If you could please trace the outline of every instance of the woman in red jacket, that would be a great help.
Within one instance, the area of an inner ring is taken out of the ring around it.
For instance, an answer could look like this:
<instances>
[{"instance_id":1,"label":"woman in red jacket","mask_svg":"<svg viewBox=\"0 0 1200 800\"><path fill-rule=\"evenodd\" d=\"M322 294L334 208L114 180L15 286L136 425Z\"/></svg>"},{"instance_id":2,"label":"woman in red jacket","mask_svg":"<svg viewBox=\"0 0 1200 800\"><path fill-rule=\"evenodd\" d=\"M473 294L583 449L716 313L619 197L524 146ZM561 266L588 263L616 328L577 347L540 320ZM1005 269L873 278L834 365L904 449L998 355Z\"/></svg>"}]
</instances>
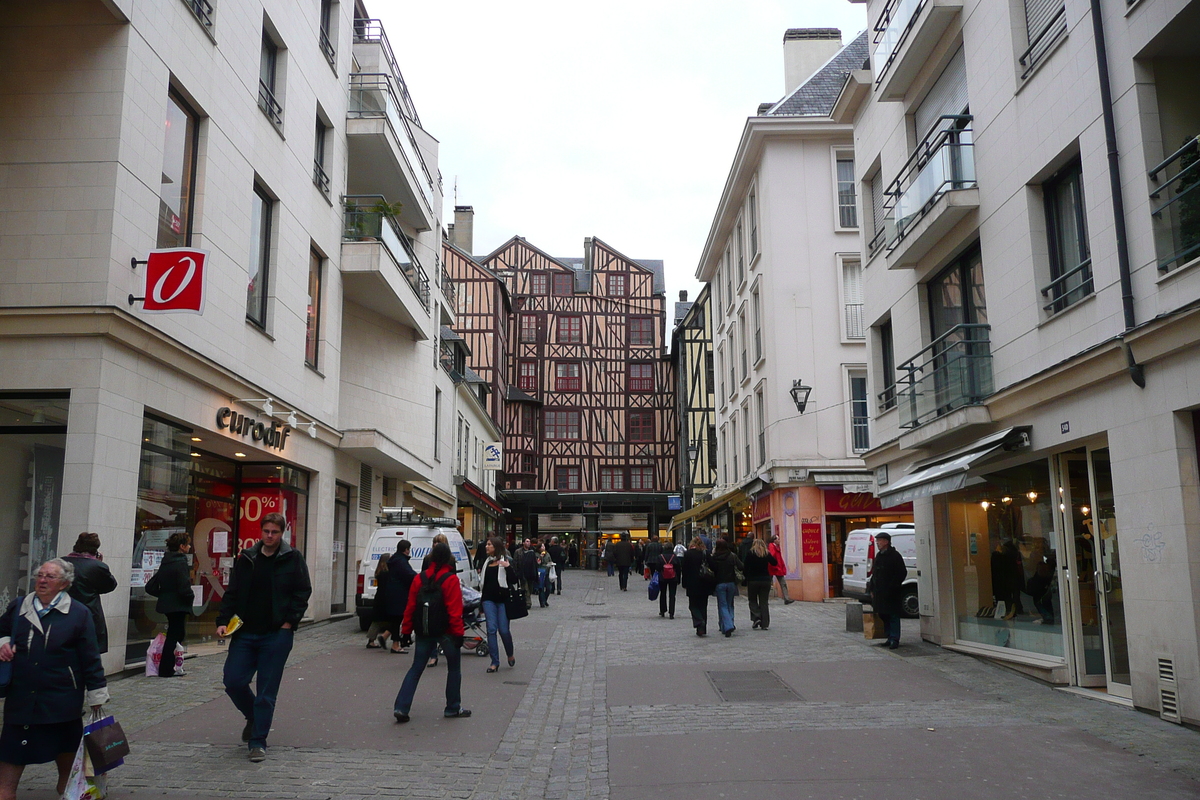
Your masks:
<instances>
[{"instance_id":1,"label":"woman in red jacket","mask_svg":"<svg viewBox=\"0 0 1200 800\"><path fill-rule=\"evenodd\" d=\"M783 558L777 534L772 534L768 548L769 554L774 557L776 563L769 567L769 573L777 583L780 596L784 599L785 605L794 602L788 594L786 579L787 568Z\"/></svg>"},{"instance_id":2,"label":"woman in red jacket","mask_svg":"<svg viewBox=\"0 0 1200 800\"><path fill-rule=\"evenodd\" d=\"M428 566L413 580L401 629L402 641L410 640L415 630L416 634L413 663L405 678L394 703L394 715L397 723L406 723L418 683L430 659L440 643L446 656L447 669L445 717L470 717L471 711L461 707L461 650L464 634L461 585L454 569L455 560L447 543L436 543L431 550ZM439 593L430 592L426 587L441 589Z\"/></svg>"}]
</instances>

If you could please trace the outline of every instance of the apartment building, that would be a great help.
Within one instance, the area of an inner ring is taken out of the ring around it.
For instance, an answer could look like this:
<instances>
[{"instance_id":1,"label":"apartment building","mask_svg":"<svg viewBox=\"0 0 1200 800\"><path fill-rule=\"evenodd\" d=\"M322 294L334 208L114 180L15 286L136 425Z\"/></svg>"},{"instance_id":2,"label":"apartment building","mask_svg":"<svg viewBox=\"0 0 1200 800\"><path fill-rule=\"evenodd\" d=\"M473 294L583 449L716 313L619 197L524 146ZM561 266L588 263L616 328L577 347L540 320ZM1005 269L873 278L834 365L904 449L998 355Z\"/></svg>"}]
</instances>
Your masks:
<instances>
[{"instance_id":1,"label":"apartment building","mask_svg":"<svg viewBox=\"0 0 1200 800\"><path fill-rule=\"evenodd\" d=\"M144 589L172 532L193 536L195 601L188 639L206 640L238 549L254 544L263 513L284 513L291 542L307 559L315 588L307 615L318 620L353 609L353 572L380 505L413 505L431 515L452 516L457 503L452 479L456 383L440 364L439 330L454 320L439 269L442 199L435 140L422 128L385 33L360 2L257 0L165 0L135 5L131 0L66 0L54 3L8 3L0 13L0 359L0 493L0 600L27 591L30 571L46 558L67 553L79 531L96 531L120 588L103 598L112 643L103 663L110 672L141 659L160 619ZM196 300L194 313L150 313L181 298Z\"/></svg>"},{"instance_id":2,"label":"apartment building","mask_svg":"<svg viewBox=\"0 0 1200 800\"><path fill-rule=\"evenodd\" d=\"M717 446L715 416L715 372L712 336L711 297L710 286L704 286L694 301L688 301L686 292L680 292L680 300L676 305L676 320L672 336L671 357L676 382L675 389L676 416L678 420L677 441L680 511L690 511L695 505L712 499L712 491L716 483ZM685 542L702 531L694 517L672 520L671 526L676 540Z\"/></svg>"},{"instance_id":3,"label":"apartment building","mask_svg":"<svg viewBox=\"0 0 1200 800\"><path fill-rule=\"evenodd\" d=\"M1051 682L1158 713L1174 721L1200 722L1200 583L1200 490L1197 466L1200 396L1200 232L1196 196L1200 103L1195 92L1200 3L1177 0L1024 0L1020 2L872 0L866 4L873 43L870 64L848 77L838 111L852 123L863 220L864 307L870 347L871 448L865 455L882 505L913 501L919 541L922 634L928 641L997 660Z\"/></svg>"}]
</instances>

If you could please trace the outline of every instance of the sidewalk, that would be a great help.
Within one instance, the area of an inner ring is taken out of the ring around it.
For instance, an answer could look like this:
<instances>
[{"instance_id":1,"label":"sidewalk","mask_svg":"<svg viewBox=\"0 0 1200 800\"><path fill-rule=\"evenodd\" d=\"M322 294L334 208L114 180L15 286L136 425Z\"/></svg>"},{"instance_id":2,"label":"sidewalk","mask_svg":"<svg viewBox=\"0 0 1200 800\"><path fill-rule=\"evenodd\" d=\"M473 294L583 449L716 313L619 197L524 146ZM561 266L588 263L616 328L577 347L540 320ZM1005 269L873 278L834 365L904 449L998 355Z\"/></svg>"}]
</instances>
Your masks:
<instances>
[{"instance_id":1,"label":"sidewalk","mask_svg":"<svg viewBox=\"0 0 1200 800\"><path fill-rule=\"evenodd\" d=\"M405 797L442 798L756 798L769 794L792 798L1108 798L1200 798L1200 734L1123 707L1061 692L989 664L918 641L915 621L906 621L903 647L893 652L873 646L859 635L845 633L842 605L773 602L770 631L751 631L744 601L738 604L736 635L695 637L681 592L674 620L660 618L639 580L624 594L603 574L568 571L565 594L513 624L518 666L486 676L487 659L463 655L463 699L475 715L466 721L441 718L445 666L427 669L408 725L393 724L390 705L411 659L367 649L353 619L300 632L283 682L267 762L250 765L238 737L242 722L223 693L219 655L188 660L189 676L171 680L132 678L113 683L111 708L130 735L134 755L111 777L113 798L312 798ZM20 798L53 798L49 768L29 768ZM714 600L710 609L710 630L716 629Z\"/></svg>"}]
</instances>

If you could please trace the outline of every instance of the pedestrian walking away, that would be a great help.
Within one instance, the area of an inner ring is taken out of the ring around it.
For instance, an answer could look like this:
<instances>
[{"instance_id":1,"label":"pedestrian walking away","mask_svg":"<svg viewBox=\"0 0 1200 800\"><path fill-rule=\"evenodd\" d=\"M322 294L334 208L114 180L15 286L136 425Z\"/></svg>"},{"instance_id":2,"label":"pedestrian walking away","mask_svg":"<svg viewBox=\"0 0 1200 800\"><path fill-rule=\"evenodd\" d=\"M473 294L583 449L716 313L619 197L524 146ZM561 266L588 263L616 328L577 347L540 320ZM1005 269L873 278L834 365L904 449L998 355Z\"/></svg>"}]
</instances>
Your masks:
<instances>
[{"instance_id":1,"label":"pedestrian walking away","mask_svg":"<svg viewBox=\"0 0 1200 800\"><path fill-rule=\"evenodd\" d=\"M646 555L645 548L641 542L633 542L633 558L634 560L633 571L638 574L642 574L646 566Z\"/></svg>"},{"instance_id":2,"label":"pedestrian walking away","mask_svg":"<svg viewBox=\"0 0 1200 800\"><path fill-rule=\"evenodd\" d=\"M673 549L665 549L660 545L658 549L660 554L650 563L653 570L658 573L660 590L659 597L659 610L660 618L667 615L674 620L677 590L681 580L680 575L681 562L677 557Z\"/></svg>"},{"instance_id":3,"label":"pedestrian walking away","mask_svg":"<svg viewBox=\"0 0 1200 800\"><path fill-rule=\"evenodd\" d=\"M612 546L612 561L615 565L619 576L619 584L621 591L627 591L628 578L633 562L633 550L629 533L622 533L619 541Z\"/></svg>"},{"instance_id":4,"label":"pedestrian walking away","mask_svg":"<svg viewBox=\"0 0 1200 800\"><path fill-rule=\"evenodd\" d=\"M366 648L371 649L381 649L385 647L388 638L389 622L386 607L386 593L389 580L388 569L388 559L381 556L378 561L374 574L375 592L372 602L372 609L371 622L367 632Z\"/></svg>"},{"instance_id":5,"label":"pedestrian walking away","mask_svg":"<svg viewBox=\"0 0 1200 800\"><path fill-rule=\"evenodd\" d=\"M907 569L900 553L890 546L891 536L886 532L880 532L876 537L876 554L873 560L871 575L868 587L872 597L872 605L874 612L880 616L885 626L886 644L890 649L896 649L899 645L901 633L901 619L903 600L903 582L907 576Z\"/></svg>"},{"instance_id":6,"label":"pedestrian walking away","mask_svg":"<svg viewBox=\"0 0 1200 800\"><path fill-rule=\"evenodd\" d=\"M100 596L114 591L117 587L117 582L99 551L101 541L97 533L85 532L78 535L72 552L63 558L74 567L75 576L68 593L71 597L91 611L95 628L97 645L102 655L108 651L108 632Z\"/></svg>"},{"instance_id":7,"label":"pedestrian walking away","mask_svg":"<svg viewBox=\"0 0 1200 800\"><path fill-rule=\"evenodd\" d=\"M516 570L508 559L503 540L493 537L486 542L486 557L484 566L481 570L481 587L482 607L486 620L489 651L491 663L486 672L493 673L498 672L500 663L497 636L503 643L509 666L515 666L514 646L510 630L506 604L511 594L511 588L517 585L518 578Z\"/></svg>"},{"instance_id":8,"label":"pedestrian walking away","mask_svg":"<svg viewBox=\"0 0 1200 800\"><path fill-rule=\"evenodd\" d=\"M540 559L537 547L530 540L526 540L525 547L518 563L518 567L521 574L523 591L527 608L532 608L532 593L538 590L539 582L539 563Z\"/></svg>"},{"instance_id":9,"label":"pedestrian walking away","mask_svg":"<svg viewBox=\"0 0 1200 800\"><path fill-rule=\"evenodd\" d=\"M267 741L285 665L293 645L295 632L307 608L312 589L308 569L301 553L284 540L286 521L282 514L272 512L263 516L260 523L261 539L251 547L242 550L235 561L216 621L216 635L224 639L231 619L236 615L242 624L232 635L224 667L223 679L226 693L246 720L241 739L248 744L250 762L260 762L266 759ZM256 691L251 690L250 683L256 677Z\"/></svg>"},{"instance_id":10,"label":"pedestrian walking away","mask_svg":"<svg viewBox=\"0 0 1200 800\"><path fill-rule=\"evenodd\" d=\"M755 538L746 556L744 570L749 610L753 628L767 630L770 625L770 616L769 599L772 583L772 576L769 571L776 563L775 557L770 554L768 546L763 539Z\"/></svg>"},{"instance_id":11,"label":"pedestrian walking away","mask_svg":"<svg viewBox=\"0 0 1200 800\"><path fill-rule=\"evenodd\" d=\"M715 591L717 598L718 617L720 629L724 636L731 637L735 630L734 609L734 599L737 595L737 573L743 566L741 561L731 548L728 541L723 538L718 538L715 543L711 562L716 581Z\"/></svg>"},{"instance_id":12,"label":"pedestrian walking away","mask_svg":"<svg viewBox=\"0 0 1200 800\"><path fill-rule=\"evenodd\" d=\"M186 636L186 619L193 606L193 596L187 555L191 549L189 537L186 533L176 532L168 536L167 549L158 570L145 586L146 592L157 597L155 610L167 618L167 631L158 670L158 677L173 677L177 675L175 652L177 646L184 643Z\"/></svg>"},{"instance_id":13,"label":"pedestrian walking away","mask_svg":"<svg viewBox=\"0 0 1200 800\"><path fill-rule=\"evenodd\" d=\"M95 635L95 624L89 609L70 597L69 590L75 576L73 564L57 557L41 565L33 576L34 592L13 599L0 619L0 662L12 662L12 674L4 709L4 720L0 735L0 800L14 800L25 765L55 762L58 774L57 794L64 793L83 734L82 709L88 705L95 713L109 698Z\"/></svg>"},{"instance_id":14,"label":"pedestrian walking away","mask_svg":"<svg viewBox=\"0 0 1200 800\"><path fill-rule=\"evenodd\" d=\"M548 548L551 558L555 565L556 569L556 577L554 590L557 595L561 595L562 589L563 573L567 565L568 559L568 554L567 549L561 545L558 537L552 537L550 547Z\"/></svg>"},{"instance_id":15,"label":"pedestrian walking away","mask_svg":"<svg viewBox=\"0 0 1200 800\"><path fill-rule=\"evenodd\" d=\"M602 554L601 563L607 570L608 577L613 577L615 568L612 553L614 543L610 541L605 544Z\"/></svg>"},{"instance_id":16,"label":"pedestrian walking away","mask_svg":"<svg viewBox=\"0 0 1200 800\"><path fill-rule=\"evenodd\" d=\"M445 544L449 547L449 541L447 536L443 533L438 533L433 538L431 542L431 551L425 555L421 567L422 572L428 569L432 561L432 548L438 544ZM439 648L435 647L432 651L427 666L433 667L438 665ZM407 602L408 598L406 594L405 601L405 609L407 606ZM409 593L411 595L411 588Z\"/></svg>"},{"instance_id":17,"label":"pedestrian walking away","mask_svg":"<svg viewBox=\"0 0 1200 800\"><path fill-rule=\"evenodd\" d=\"M688 600L688 605L696 635L702 637L707 635L708 607L708 600L715 590L715 576L705 544L700 537L694 537L683 557L680 571L682 584Z\"/></svg>"},{"instance_id":18,"label":"pedestrian walking away","mask_svg":"<svg viewBox=\"0 0 1200 800\"><path fill-rule=\"evenodd\" d=\"M786 579L787 567L783 557L778 534L772 534L768 548L770 555L775 558L775 563L770 568L770 574L775 580L779 594L786 605L795 602L789 595Z\"/></svg>"},{"instance_id":19,"label":"pedestrian walking away","mask_svg":"<svg viewBox=\"0 0 1200 800\"><path fill-rule=\"evenodd\" d=\"M411 586L416 573L410 563L411 541L402 538L397 544L395 553L388 559L387 570L388 577L385 595L385 607L392 642L390 652L394 654L407 654L409 649L401 645L401 628Z\"/></svg>"},{"instance_id":20,"label":"pedestrian walking away","mask_svg":"<svg viewBox=\"0 0 1200 800\"><path fill-rule=\"evenodd\" d=\"M464 639L463 606L461 584L454 570L454 557L447 543L433 545L428 559L429 564L413 581L402 625L402 639L406 642L415 635L414 658L395 700L394 717L399 724L408 722L414 695L429 658L440 645L446 657L447 666L444 717L469 717L472 712L461 707L461 649Z\"/></svg>"}]
</instances>

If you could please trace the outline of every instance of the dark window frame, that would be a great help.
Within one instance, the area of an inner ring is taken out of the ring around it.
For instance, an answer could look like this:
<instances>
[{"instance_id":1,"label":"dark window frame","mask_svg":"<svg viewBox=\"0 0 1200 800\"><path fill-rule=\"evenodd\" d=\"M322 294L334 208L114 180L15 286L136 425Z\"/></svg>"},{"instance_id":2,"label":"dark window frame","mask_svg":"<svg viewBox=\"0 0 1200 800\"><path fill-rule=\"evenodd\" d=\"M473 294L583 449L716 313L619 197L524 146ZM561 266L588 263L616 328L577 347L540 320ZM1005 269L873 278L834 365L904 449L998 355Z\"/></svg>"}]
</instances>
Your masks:
<instances>
[{"instance_id":1,"label":"dark window frame","mask_svg":"<svg viewBox=\"0 0 1200 800\"><path fill-rule=\"evenodd\" d=\"M1077 158L1043 182L1043 202L1046 218L1049 267L1051 283L1042 289L1042 295L1051 300L1043 309L1050 313L1057 313L1091 295L1094 291L1087 223L1081 159ZM1065 195L1070 197L1072 219L1064 219L1058 203ZM1066 234L1071 228L1077 246L1075 254L1064 253Z\"/></svg>"},{"instance_id":2,"label":"dark window frame","mask_svg":"<svg viewBox=\"0 0 1200 800\"><path fill-rule=\"evenodd\" d=\"M582 439L582 425L581 412L577 410L548 409L543 412L543 428L545 440L566 441L578 441Z\"/></svg>"},{"instance_id":3,"label":"dark window frame","mask_svg":"<svg viewBox=\"0 0 1200 800\"><path fill-rule=\"evenodd\" d=\"M608 296L623 297L628 295L628 284L626 273L609 273L606 278L606 288Z\"/></svg>"},{"instance_id":4,"label":"dark window frame","mask_svg":"<svg viewBox=\"0 0 1200 800\"><path fill-rule=\"evenodd\" d=\"M628 365L627 390L632 393L636 392L640 393L651 392L655 390L654 364L650 362L632 362ZM634 374L635 370L640 373L647 370L648 375Z\"/></svg>"},{"instance_id":5,"label":"dark window frame","mask_svg":"<svg viewBox=\"0 0 1200 800\"><path fill-rule=\"evenodd\" d=\"M255 183L252 192L263 204L262 215L260 221L261 240L259 244L259 252L251 254L258 262L258 271L254 279L262 287L257 303L258 309L251 309L250 286L248 290L246 316L250 323L263 330L267 329L268 305L270 291L271 269L271 244L274 210L276 202L259 184ZM259 316L254 316L253 310L257 311Z\"/></svg>"},{"instance_id":6,"label":"dark window frame","mask_svg":"<svg viewBox=\"0 0 1200 800\"><path fill-rule=\"evenodd\" d=\"M530 274L529 283L529 292L531 295L544 296L548 294L548 274L545 272L534 272Z\"/></svg>"},{"instance_id":7,"label":"dark window frame","mask_svg":"<svg viewBox=\"0 0 1200 800\"><path fill-rule=\"evenodd\" d=\"M574 275L569 273L554 272L551 288L553 296L568 297L574 295Z\"/></svg>"},{"instance_id":8,"label":"dark window frame","mask_svg":"<svg viewBox=\"0 0 1200 800\"><path fill-rule=\"evenodd\" d=\"M557 319L557 339L559 344L583 344L583 317L579 315L559 315Z\"/></svg>"},{"instance_id":9,"label":"dark window frame","mask_svg":"<svg viewBox=\"0 0 1200 800\"><path fill-rule=\"evenodd\" d=\"M650 410L635 409L628 412L627 429L627 441L631 442L646 443L655 441L656 415L654 411Z\"/></svg>"},{"instance_id":10,"label":"dark window frame","mask_svg":"<svg viewBox=\"0 0 1200 800\"><path fill-rule=\"evenodd\" d=\"M540 328L537 315L535 314L521 314L519 317L519 324L518 339L520 343L537 343L539 339L538 333Z\"/></svg>"},{"instance_id":11,"label":"dark window frame","mask_svg":"<svg viewBox=\"0 0 1200 800\"><path fill-rule=\"evenodd\" d=\"M555 363L555 392L578 392L582 390L582 364L578 361L560 361ZM568 370L574 369L574 375L562 375L564 368Z\"/></svg>"},{"instance_id":12,"label":"dark window frame","mask_svg":"<svg viewBox=\"0 0 1200 800\"><path fill-rule=\"evenodd\" d=\"M555 490L561 492L577 492L581 490L581 473L580 466L576 465L561 465L555 467Z\"/></svg>"},{"instance_id":13,"label":"dark window frame","mask_svg":"<svg viewBox=\"0 0 1200 800\"><path fill-rule=\"evenodd\" d=\"M629 345L635 347L652 347L654 343L654 318L647 316L630 316L628 322L628 329Z\"/></svg>"},{"instance_id":14,"label":"dark window frame","mask_svg":"<svg viewBox=\"0 0 1200 800\"><path fill-rule=\"evenodd\" d=\"M308 298L310 302L306 315L305 364L315 370L319 369L321 310L324 268L326 260L319 252L310 247L309 284ZM315 296L313 290L314 272L316 285Z\"/></svg>"},{"instance_id":15,"label":"dark window frame","mask_svg":"<svg viewBox=\"0 0 1200 800\"><path fill-rule=\"evenodd\" d=\"M654 468L651 466L630 466L629 491L654 491L655 483Z\"/></svg>"},{"instance_id":16,"label":"dark window frame","mask_svg":"<svg viewBox=\"0 0 1200 800\"><path fill-rule=\"evenodd\" d=\"M186 213L183 222L183 246L191 247L194 228L195 204L195 193L199 156L199 137L201 116L172 86L168 91L168 103L174 103L187 119L190 131L185 130L185 139L191 139L186 143L184 172L188 180L187 195L184 209ZM158 241L156 233L156 244L158 248L181 246L177 243ZM164 137L164 155L166 150Z\"/></svg>"},{"instance_id":17,"label":"dark window frame","mask_svg":"<svg viewBox=\"0 0 1200 800\"><path fill-rule=\"evenodd\" d=\"M524 392L537 391L538 387L538 378L537 361L532 359L520 359L518 363L517 388ZM527 368L533 369L527 372Z\"/></svg>"}]
</instances>

